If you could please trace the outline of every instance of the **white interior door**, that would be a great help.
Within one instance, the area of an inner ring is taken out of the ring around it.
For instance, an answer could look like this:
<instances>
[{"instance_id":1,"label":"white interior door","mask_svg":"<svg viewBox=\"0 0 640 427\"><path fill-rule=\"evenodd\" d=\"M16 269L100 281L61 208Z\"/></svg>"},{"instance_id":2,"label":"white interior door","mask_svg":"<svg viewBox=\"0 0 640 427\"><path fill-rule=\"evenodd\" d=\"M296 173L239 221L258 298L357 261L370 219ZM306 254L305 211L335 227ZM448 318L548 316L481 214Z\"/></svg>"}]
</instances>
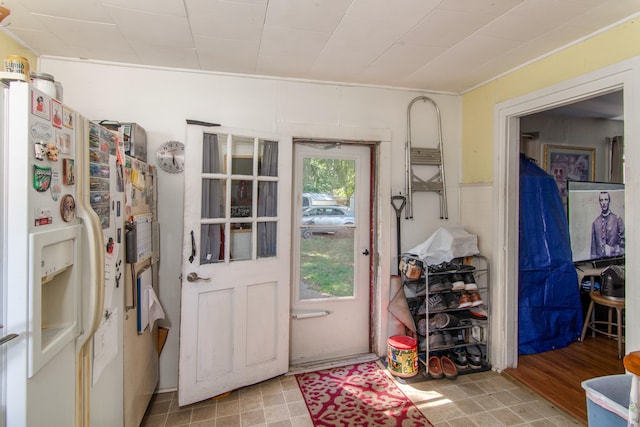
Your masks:
<instances>
[{"instance_id":1,"label":"white interior door","mask_svg":"<svg viewBox=\"0 0 640 427\"><path fill-rule=\"evenodd\" d=\"M185 147L185 189L179 377L179 405L185 405L282 374L288 370L291 185L291 141L277 137L234 131L229 129L188 126Z\"/></svg>"},{"instance_id":2,"label":"white interior door","mask_svg":"<svg viewBox=\"0 0 640 427\"><path fill-rule=\"evenodd\" d=\"M296 229L293 236L294 252L291 334L291 365L299 365L348 357L369 352L370 322L370 175L370 146L340 144L332 146L325 144L313 145L295 144L295 194L298 208L295 219Z\"/></svg>"}]
</instances>

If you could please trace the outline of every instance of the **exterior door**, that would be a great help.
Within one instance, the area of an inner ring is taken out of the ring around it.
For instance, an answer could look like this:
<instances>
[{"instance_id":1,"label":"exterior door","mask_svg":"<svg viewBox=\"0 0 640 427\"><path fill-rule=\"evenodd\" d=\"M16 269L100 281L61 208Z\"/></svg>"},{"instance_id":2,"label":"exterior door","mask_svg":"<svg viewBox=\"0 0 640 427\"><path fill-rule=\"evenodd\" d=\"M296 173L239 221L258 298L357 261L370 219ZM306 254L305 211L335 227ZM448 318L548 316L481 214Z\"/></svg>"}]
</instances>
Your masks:
<instances>
[{"instance_id":1,"label":"exterior door","mask_svg":"<svg viewBox=\"0 0 640 427\"><path fill-rule=\"evenodd\" d=\"M291 141L277 137L219 128L188 126L185 147L185 190L179 376L179 405L185 405L282 374L288 370L289 330L290 227L291 197Z\"/></svg>"},{"instance_id":2,"label":"exterior door","mask_svg":"<svg viewBox=\"0 0 640 427\"><path fill-rule=\"evenodd\" d=\"M294 247L294 263L292 283L291 364L298 365L343 358L366 353L370 351L370 222L370 147L362 145L338 144L331 148L325 144L313 145L298 143L295 147L295 192L297 211L295 216Z\"/></svg>"}]
</instances>

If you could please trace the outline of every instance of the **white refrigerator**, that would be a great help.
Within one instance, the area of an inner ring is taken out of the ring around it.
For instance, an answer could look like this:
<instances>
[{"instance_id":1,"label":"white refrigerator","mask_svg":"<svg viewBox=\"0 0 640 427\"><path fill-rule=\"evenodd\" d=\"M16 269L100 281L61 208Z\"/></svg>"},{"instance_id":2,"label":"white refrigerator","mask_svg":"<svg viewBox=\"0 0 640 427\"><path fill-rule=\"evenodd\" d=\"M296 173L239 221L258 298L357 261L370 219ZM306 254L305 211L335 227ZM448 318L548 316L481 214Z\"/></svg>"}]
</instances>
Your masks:
<instances>
[{"instance_id":1,"label":"white refrigerator","mask_svg":"<svg viewBox=\"0 0 640 427\"><path fill-rule=\"evenodd\" d=\"M2 120L2 242L2 336L16 334L15 338L2 345L2 366L4 421L7 426L120 426L123 419L123 360L122 347L123 303L122 252L124 204L121 149L114 134L90 122L70 108L24 82L12 82L1 90L4 109Z\"/></svg>"}]
</instances>

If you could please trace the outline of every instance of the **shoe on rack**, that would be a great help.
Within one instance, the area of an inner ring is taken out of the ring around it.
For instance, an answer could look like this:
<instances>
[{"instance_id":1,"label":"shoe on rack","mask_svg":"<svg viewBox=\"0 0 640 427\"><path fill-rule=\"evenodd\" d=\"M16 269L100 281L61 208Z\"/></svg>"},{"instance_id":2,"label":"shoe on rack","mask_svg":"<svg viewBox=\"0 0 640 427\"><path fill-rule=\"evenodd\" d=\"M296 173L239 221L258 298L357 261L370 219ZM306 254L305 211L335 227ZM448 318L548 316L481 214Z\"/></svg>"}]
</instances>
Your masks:
<instances>
[{"instance_id":1,"label":"shoe on rack","mask_svg":"<svg viewBox=\"0 0 640 427\"><path fill-rule=\"evenodd\" d=\"M464 290L465 288L465 284L464 279L462 274L458 273L453 273L455 274L451 275L452 290Z\"/></svg>"},{"instance_id":2,"label":"shoe on rack","mask_svg":"<svg viewBox=\"0 0 640 427\"><path fill-rule=\"evenodd\" d=\"M443 294L444 299L448 309L454 309L459 308L459 297L456 293L452 292L448 292Z\"/></svg>"},{"instance_id":3,"label":"shoe on rack","mask_svg":"<svg viewBox=\"0 0 640 427\"><path fill-rule=\"evenodd\" d=\"M442 356L441 359L441 363L442 371L445 377L449 379L453 379L457 378L458 374L458 372L456 366L452 360L448 357L446 356Z\"/></svg>"},{"instance_id":4,"label":"shoe on rack","mask_svg":"<svg viewBox=\"0 0 640 427\"><path fill-rule=\"evenodd\" d=\"M468 365L473 369L478 369L482 368L482 351L478 345L474 345L467 347L466 351L467 355Z\"/></svg>"},{"instance_id":5,"label":"shoe on rack","mask_svg":"<svg viewBox=\"0 0 640 427\"><path fill-rule=\"evenodd\" d=\"M463 275L464 288L466 290L477 290L478 286L475 280L475 278L472 272L468 272Z\"/></svg>"},{"instance_id":6,"label":"shoe on rack","mask_svg":"<svg viewBox=\"0 0 640 427\"><path fill-rule=\"evenodd\" d=\"M480 306L480 305L484 304L484 303L480 295L477 291L470 291L469 294L472 304L470 304L474 307Z\"/></svg>"},{"instance_id":7,"label":"shoe on rack","mask_svg":"<svg viewBox=\"0 0 640 427\"><path fill-rule=\"evenodd\" d=\"M458 325L458 318L453 315L446 313L436 313L432 319L436 329L442 329L447 328L454 327Z\"/></svg>"},{"instance_id":8,"label":"shoe on rack","mask_svg":"<svg viewBox=\"0 0 640 427\"><path fill-rule=\"evenodd\" d=\"M441 280L443 289L440 290L444 291L448 291L452 290L453 286L449 277L445 275L446 276L442 276Z\"/></svg>"},{"instance_id":9,"label":"shoe on rack","mask_svg":"<svg viewBox=\"0 0 640 427\"><path fill-rule=\"evenodd\" d=\"M433 334L429 335L429 348L432 349L437 349L445 347L445 341L444 336L442 332L434 332Z\"/></svg>"},{"instance_id":10,"label":"shoe on rack","mask_svg":"<svg viewBox=\"0 0 640 427\"><path fill-rule=\"evenodd\" d=\"M422 316L426 314L427 306L427 302L428 301L424 300L417 310L417 314L418 316Z\"/></svg>"},{"instance_id":11,"label":"shoe on rack","mask_svg":"<svg viewBox=\"0 0 640 427\"><path fill-rule=\"evenodd\" d=\"M439 273L445 271L444 266L445 263L440 263L442 264L432 265L428 265L427 269L428 271L428 273Z\"/></svg>"},{"instance_id":12,"label":"shoe on rack","mask_svg":"<svg viewBox=\"0 0 640 427\"><path fill-rule=\"evenodd\" d=\"M430 293L439 292L445 291L450 289L451 287L449 283L449 285L445 283L444 284L443 277L439 276L429 277L429 283L428 288Z\"/></svg>"},{"instance_id":13,"label":"shoe on rack","mask_svg":"<svg viewBox=\"0 0 640 427\"><path fill-rule=\"evenodd\" d=\"M419 335L426 336L426 332L427 322L425 318L421 318L418 322L417 327L417 331Z\"/></svg>"},{"instance_id":14,"label":"shoe on rack","mask_svg":"<svg viewBox=\"0 0 640 427\"><path fill-rule=\"evenodd\" d=\"M476 267L472 265L466 264L461 264L459 267L459 271L463 273L475 271Z\"/></svg>"},{"instance_id":15,"label":"shoe on rack","mask_svg":"<svg viewBox=\"0 0 640 427\"><path fill-rule=\"evenodd\" d=\"M444 376L443 369L440 358L434 355L429 358L428 363L428 372L431 377L435 379L442 378Z\"/></svg>"},{"instance_id":16,"label":"shoe on rack","mask_svg":"<svg viewBox=\"0 0 640 427\"><path fill-rule=\"evenodd\" d=\"M439 313L429 318L428 322L428 326L429 332L432 332L438 329L436 320L437 320L436 316L441 313Z\"/></svg>"},{"instance_id":17,"label":"shoe on rack","mask_svg":"<svg viewBox=\"0 0 640 427\"><path fill-rule=\"evenodd\" d=\"M473 318L484 320L486 320L488 316L487 315L487 311L483 308L479 306L475 306L477 307L471 307L469 311Z\"/></svg>"},{"instance_id":18,"label":"shoe on rack","mask_svg":"<svg viewBox=\"0 0 640 427\"><path fill-rule=\"evenodd\" d=\"M454 363L458 369L467 369L468 367L467 356L466 351L464 347L457 347L451 351L451 359Z\"/></svg>"},{"instance_id":19,"label":"shoe on rack","mask_svg":"<svg viewBox=\"0 0 640 427\"><path fill-rule=\"evenodd\" d=\"M459 298L459 308L464 308L471 307L473 303L469 294L465 292L462 292Z\"/></svg>"},{"instance_id":20,"label":"shoe on rack","mask_svg":"<svg viewBox=\"0 0 640 427\"><path fill-rule=\"evenodd\" d=\"M455 345L456 344L456 340L452 334L448 331L443 331L445 332L442 332L444 344L443 346L446 347L451 347Z\"/></svg>"},{"instance_id":21,"label":"shoe on rack","mask_svg":"<svg viewBox=\"0 0 640 427\"><path fill-rule=\"evenodd\" d=\"M441 311L447 309L447 307L446 303L443 298L440 294L436 294L434 295L433 295L428 298L429 312L434 312Z\"/></svg>"},{"instance_id":22,"label":"shoe on rack","mask_svg":"<svg viewBox=\"0 0 640 427\"><path fill-rule=\"evenodd\" d=\"M419 336L418 339L419 342L418 347L418 351L420 352L424 352L426 351L427 343L426 338L422 336Z\"/></svg>"}]
</instances>

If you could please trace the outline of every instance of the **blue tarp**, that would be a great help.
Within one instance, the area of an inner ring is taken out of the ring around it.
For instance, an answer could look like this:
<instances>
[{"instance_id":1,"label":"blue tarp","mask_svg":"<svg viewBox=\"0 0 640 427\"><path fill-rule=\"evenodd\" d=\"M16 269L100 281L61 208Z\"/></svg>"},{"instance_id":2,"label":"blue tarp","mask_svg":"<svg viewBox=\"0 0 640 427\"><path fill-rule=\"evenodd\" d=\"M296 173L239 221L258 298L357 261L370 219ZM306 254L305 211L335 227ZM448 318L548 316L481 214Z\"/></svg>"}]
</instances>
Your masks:
<instances>
[{"instance_id":1,"label":"blue tarp","mask_svg":"<svg viewBox=\"0 0 640 427\"><path fill-rule=\"evenodd\" d=\"M582 328L582 311L577 274L572 259L567 220L556 182L552 176L521 154L520 163L519 273L519 354L533 354L565 347L579 338Z\"/></svg>"}]
</instances>

